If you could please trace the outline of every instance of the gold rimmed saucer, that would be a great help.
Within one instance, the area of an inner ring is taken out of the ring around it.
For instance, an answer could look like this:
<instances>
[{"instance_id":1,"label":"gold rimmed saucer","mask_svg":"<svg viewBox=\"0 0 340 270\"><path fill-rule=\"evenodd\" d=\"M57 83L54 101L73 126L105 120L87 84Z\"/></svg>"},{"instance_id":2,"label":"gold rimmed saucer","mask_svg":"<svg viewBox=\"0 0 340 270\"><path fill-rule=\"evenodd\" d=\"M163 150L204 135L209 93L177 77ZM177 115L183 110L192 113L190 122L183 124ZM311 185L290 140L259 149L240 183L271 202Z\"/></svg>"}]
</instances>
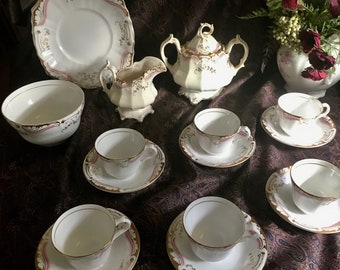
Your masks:
<instances>
[{"instance_id":1,"label":"gold rimmed saucer","mask_svg":"<svg viewBox=\"0 0 340 270\"><path fill-rule=\"evenodd\" d=\"M294 203L292 198L291 191L290 167L285 167L273 173L269 178L266 184L266 196L269 203L275 212L282 218L289 223L301 229L315 233L327 234L331 234L340 232L340 216L335 214L333 215L327 212L319 214L306 214L299 209Z\"/></svg>"},{"instance_id":2,"label":"gold rimmed saucer","mask_svg":"<svg viewBox=\"0 0 340 270\"><path fill-rule=\"evenodd\" d=\"M336 132L335 124L329 116L319 118L317 121L315 130L312 132L307 132L298 136L291 136L285 133L281 128L279 124L278 114L276 105L266 109L263 113L261 117L261 124L266 133L274 139L284 144L295 147L302 148L313 148L322 146L332 141L335 136Z\"/></svg>"},{"instance_id":3,"label":"gold rimmed saucer","mask_svg":"<svg viewBox=\"0 0 340 270\"><path fill-rule=\"evenodd\" d=\"M162 173L164 169L165 165L165 156L161 148L150 140L147 140L146 144L151 144L155 147L157 151L156 155L153 160L148 160L142 164L136 173L130 177L126 179L117 179L111 176L103 169L103 165L101 160L95 150L95 148L91 149L86 156L83 162L83 172L85 177L89 183L98 189L106 192L113 193L127 193L137 191L147 187L156 181Z\"/></svg>"},{"instance_id":4,"label":"gold rimmed saucer","mask_svg":"<svg viewBox=\"0 0 340 270\"><path fill-rule=\"evenodd\" d=\"M132 222L129 230L117 238L112 248L111 254L107 262L99 268L102 270L128 270L133 268L137 261L140 251L141 246L139 233L134 223ZM67 261L53 246L51 239L51 234L53 225L51 225L43 235L38 245L35 256L35 266L36 270L63 270L68 269L70 270L75 269ZM122 213L116 210L108 208L114 217L126 216Z\"/></svg>"}]
</instances>

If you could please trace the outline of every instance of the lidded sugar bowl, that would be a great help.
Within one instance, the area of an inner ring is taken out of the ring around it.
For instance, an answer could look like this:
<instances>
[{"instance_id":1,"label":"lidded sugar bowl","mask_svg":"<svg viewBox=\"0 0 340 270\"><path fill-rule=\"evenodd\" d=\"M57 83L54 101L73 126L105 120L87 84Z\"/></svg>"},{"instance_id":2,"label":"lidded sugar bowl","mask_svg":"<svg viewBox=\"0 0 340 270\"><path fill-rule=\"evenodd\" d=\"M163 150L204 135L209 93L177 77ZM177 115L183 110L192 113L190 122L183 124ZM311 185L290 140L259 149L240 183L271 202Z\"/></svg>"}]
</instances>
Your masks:
<instances>
[{"instance_id":1,"label":"lidded sugar bowl","mask_svg":"<svg viewBox=\"0 0 340 270\"><path fill-rule=\"evenodd\" d=\"M229 84L238 71L243 67L248 56L249 50L247 43L237 35L225 45L218 43L212 35L214 28L212 24L206 23L201 23L196 35L193 39L182 46L177 38L171 34L167 39L163 41L160 47L161 58L171 73L175 82L181 86L178 94L187 96L192 103L196 104L202 100L212 98L219 94L223 87ZM230 54L233 46L237 44L242 45L244 49L243 55L238 63L235 67L230 60ZM174 44L177 50L177 59L174 64L170 64L165 54L165 47L169 44Z\"/></svg>"}]
</instances>

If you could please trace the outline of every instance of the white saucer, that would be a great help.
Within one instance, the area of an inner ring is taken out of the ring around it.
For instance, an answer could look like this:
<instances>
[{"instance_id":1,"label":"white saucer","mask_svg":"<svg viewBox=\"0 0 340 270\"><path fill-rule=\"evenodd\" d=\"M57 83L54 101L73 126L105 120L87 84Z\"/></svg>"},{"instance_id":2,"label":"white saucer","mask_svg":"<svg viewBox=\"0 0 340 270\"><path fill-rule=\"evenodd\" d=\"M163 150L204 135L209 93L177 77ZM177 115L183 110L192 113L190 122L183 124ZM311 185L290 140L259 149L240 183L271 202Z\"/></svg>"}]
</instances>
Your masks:
<instances>
[{"instance_id":1,"label":"white saucer","mask_svg":"<svg viewBox=\"0 0 340 270\"><path fill-rule=\"evenodd\" d=\"M192 252L187 235L185 233L182 222L183 212L176 217L170 226L167 234L166 245L168 255L174 267L179 270L186 269L204 270L208 269L212 269L216 270L261 269L263 268L267 259L267 244L266 239L262 230L259 226L248 214L244 213L246 221L246 231L242 241L233 248L231 252L224 260L217 262L207 262L200 259Z\"/></svg>"},{"instance_id":2,"label":"white saucer","mask_svg":"<svg viewBox=\"0 0 340 270\"><path fill-rule=\"evenodd\" d=\"M250 158L253 154L255 150L256 145L255 141L251 135L248 127L242 126L240 130L236 135L231 150L226 153L219 155L211 155L205 152L199 145L197 139L195 128L192 123L181 132L179 139L179 144L181 149L185 155L198 164L210 167L225 168L235 166L240 164L244 162Z\"/></svg>"},{"instance_id":3,"label":"white saucer","mask_svg":"<svg viewBox=\"0 0 340 270\"><path fill-rule=\"evenodd\" d=\"M149 140L147 140L147 144L153 144L157 150L156 156L152 159L145 161L134 175L126 179L117 179L109 175L102 167L102 162L100 158L93 147L86 156L83 163L83 172L86 178L90 184L99 189L107 192L114 193L125 193L137 191L142 189L148 186L157 180L163 171L165 166L165 156L161 148Z\"/></svg>"},{"instance_id":4,"label":"white saucer","mask_svg":"<svg viewBox=\"0 0 340 270\"><path fill-rule=\"evenodd\" d=\"M317 122L316 129L312 132L307 132L298 136L290 136L284 132L281 128L279 124L278 114L276 106L273 106L266 109L263 113L261 117L261 124L265 131L269 135L274 139L280 142L290 146L302 148L313 148L317 147L322 146L328 143L335 137L336 131L335 125L331 118L327 116L320 118Z\"/></svg>"},{"instance_id":5,"label":"white saucer","mask_svg":"<svg viewBox=\"0 0 340 270\"><path fill-rule=\"evenodd\" d=\"M333 214L327 212L323 214L306 214L299 210L292 200L291 191L290 167L286 167L273 173L269 178L266 185L266 195L268 201L275 212L286 221L295 226L304 230L316 233L329 234L340 232L340 216L338 212Z\"/></svg>"},{"instance_id":6,"label":"white saucer","mask_svg":"<svg viewBox=\"0 0 340 270\"><path fill-rule=\"evenodd\" d=\"M132 22L129 13L123 0L84 0L78 1L42 0L38 0L32 9L32 35L37 54L41 61L42 65L48 74L62 80L68 80L73 82L84 88L95 88L100 86L99 73L104 67L107 59L118 69L131 65L133 61L134 51L134 31Z\"/></svg>"},{"instance_id":7,"label":"white saucer","mask_svg":"<svg viewBox=\"0 0 340 270\"><path fill-rule=\"evenodd\" d=\"M138 258L140 250L140 237L137 229L133 222L131 222L131 226L129 230L116 239L112 248L111 254L108 260L99 270L113 270L117 269L121 270L132 269ZM35 256L35 264L36 270L74 270L75 268L69 264L63 256L55 250L51 241L51 233L53 224L43 235L38 245ZM109 209L113 215L119 217L125 215L116 210Z\"/></svg>"}]
</instances>

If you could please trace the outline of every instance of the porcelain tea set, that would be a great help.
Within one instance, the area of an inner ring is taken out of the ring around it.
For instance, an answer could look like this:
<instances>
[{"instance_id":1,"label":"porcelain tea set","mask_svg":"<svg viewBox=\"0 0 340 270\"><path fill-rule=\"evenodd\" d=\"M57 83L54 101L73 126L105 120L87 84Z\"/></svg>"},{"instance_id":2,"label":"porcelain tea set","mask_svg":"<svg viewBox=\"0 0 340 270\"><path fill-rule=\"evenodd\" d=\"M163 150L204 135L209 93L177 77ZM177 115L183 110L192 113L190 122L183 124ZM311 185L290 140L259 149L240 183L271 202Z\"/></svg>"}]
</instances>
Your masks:
<instances>
[{"instance_id":1,"label":"porcelain tea set","mask_svg":"<svg viewBox=\"0 0 340 270\"><path fill-rule=\"evenodd\" d=\"M2 105L2 113L10 125L26 140L34 144L49 146L61 143L74 134L79 125L85 99L81 87L92 88L100 86L117 109L121 119L131 118L141 122L149 114L155 113L152 107L158 93L153 83L155 76L169 70L175 82L180 86L179 95L185 96L193 104L216 97L244 65L249 53L247 44L237 35L225 45L218 43L212 35L214 28L212 24L202 23L193 39L182 46L172 33L160 46L161 60L150 55L137 62L133 62L133 28L125 5L120 2L118 8L108 0L94 7L87 1L82 1L83 5L91 5L94 14L83 14L83 7L77 7L77 20L90 16L97 27L105 29L104 24L95 14L110 18L105 9L115 7L117 25L113 23L101 37L101 42L105 44L111 42L106 37L116 38L113 32L121 33L113 46L119 55L102 52L99 57L103 62L83 67L86 79L72 67L82 64L73 57L69 66L63 66L61 51L53 54L53 59L45 59L48 50L54 47L55 39L42 31L54 27L55 23L43 13L45 9L53 13L54 1L45 2L40 0L32 10L34 42L45 69L53 76L59 79L33 83L18 89L6 98ZM174 265L181 265L180 257L195 269L210 269L213 262L214 269L225 269L224 265L239 267L245 263L245 259L250 253L256 260L247 261L248 266L260 269L264 266L267 256L266 239L258 224L234 204L224 198L208 196L193 201L170 225L166 239L169 258ZM36 263L37 269L45 269L46 255L52 269L65 269L71 266L76 269L106 269L124 260L128 270L136 263L140 249L140 242L138 230L130 219L118 211L97 205L88 204L71 208L59 217L43 236L37 250ZM127 128L116 128L106 131L98 136L83 162L83 173L88 182L96 188L111 193L126 193L143 189L158 179L165 167L165 155L160 147L135 130ZM330 221L313 228L316 215L324 217L327 211L340 213L340 169L330 163L315 159L306 159L297 162L290 167L273 174L267 182L266 193L269 203L278 214L293 225L310 231L327 233L334 228L328 225ZM190 124L179 135L179 145L184 154L194 162L209 167L226 168L242 164L254 154L256 143L249 128L243 125L236 113L220 108L208 108L197 113ZM262 127L272 138L291 146L309 148L324 145L334 138L336 130L332 121L327 115L330 110L330 106L309 95L300 93L287 93L278 98L278 104L267 109L261 116ZM245 52L236 66L231 63L230 56L233 46L240 44ZM174 64L170 64L165 54L165 47L172 44L176 47L177 59ZM318 182L319 178L326 180L321 188ZM69 3L63 3L61 10L69 8ZM292 202L286 199L287 193L292 194ZM51 46L38 46L41 41ZM70 45L70 41L66 39L65 44ZM63 113L58 109L63 106Z\"/></svg>"},{"instance_id":2,"label":"porcelain tea set","mask_svg":"<svg viewBox=\"0 0 340 270\"><path fill-rule=\"evenodd\" d=\"M225 46L218 43L212 35L214 29L212 24L202 23L199 28L195 37L185 45L181 46L179 41L172 34L161 44L160 49L161 56L164 63L158 58L149 56L145 57L140 62L136 62L129 66L118 70L108 62L104 69L100 72L100 81L104 91L109 97L112 103L116 105L122 119L129 118L134 118L142 122L147 114L154 112L151 106L157 95L157 91L152 82L153 78L161 72L165 72L168 68L173 76L175 82L181 86L179 94L188 97L192 104L196 104L203 99L209 99L218 95L224 86L228 85L239 69L243 67L248 55L248 46L238 35ZM232 48L237 44L241 44L244 49L244 53L238 65L234 66L229 59ZM177 62L173 65L168 62L164 49L169 44L175 44L178 54ZM106 79L104 75L106 72Z\"/></svg>"}]
</instances>

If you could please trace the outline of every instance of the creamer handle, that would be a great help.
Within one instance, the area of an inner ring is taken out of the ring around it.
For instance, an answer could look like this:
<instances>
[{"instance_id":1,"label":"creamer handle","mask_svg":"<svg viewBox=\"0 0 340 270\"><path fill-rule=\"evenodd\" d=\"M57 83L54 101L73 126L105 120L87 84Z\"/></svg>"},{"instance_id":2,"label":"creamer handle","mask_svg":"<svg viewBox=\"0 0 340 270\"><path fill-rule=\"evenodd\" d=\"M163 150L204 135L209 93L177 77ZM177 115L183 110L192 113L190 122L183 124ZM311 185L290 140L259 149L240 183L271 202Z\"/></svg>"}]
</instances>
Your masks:
<instances>
[{"instance_id":1,"label":"creamer handle","mask_svg":"<svg viewBox=\"0 0 340 270\"><path fill-rule=\"evenodd\" d=\"M234 39L230 40L226 47L226 50L225 50L227 54L231 54L230 53L234 45L238 44L242 45L244 49L244 53L238 64L239 65L234 66L235 69L238 70L243 67L244 67L244 64L248 57L249 52L249 48L246 42L238 35L236 35L236 36ZM230 61L230 60L228 60L230 65L232 65ZM230 59L230 57L228 58Z\"/></svg>"},{"instance_id":2,"label":"creamer handle","mask_svg":"<svg viewBox=\"0 0 340 270\"><path fill-rule=\"evenodd\" d=\"M110 80L112 83L112 84L116 81L116 77L117 71L115 67L111 65L109 60L106 60L106 64L105 66L101 71L99 75L100 82L102 87L105 92L111 89L112 85L109 89L107 83L106 81L105 83L104 74L107 71L111 73Z\"/></svg>"}]
</instances>

